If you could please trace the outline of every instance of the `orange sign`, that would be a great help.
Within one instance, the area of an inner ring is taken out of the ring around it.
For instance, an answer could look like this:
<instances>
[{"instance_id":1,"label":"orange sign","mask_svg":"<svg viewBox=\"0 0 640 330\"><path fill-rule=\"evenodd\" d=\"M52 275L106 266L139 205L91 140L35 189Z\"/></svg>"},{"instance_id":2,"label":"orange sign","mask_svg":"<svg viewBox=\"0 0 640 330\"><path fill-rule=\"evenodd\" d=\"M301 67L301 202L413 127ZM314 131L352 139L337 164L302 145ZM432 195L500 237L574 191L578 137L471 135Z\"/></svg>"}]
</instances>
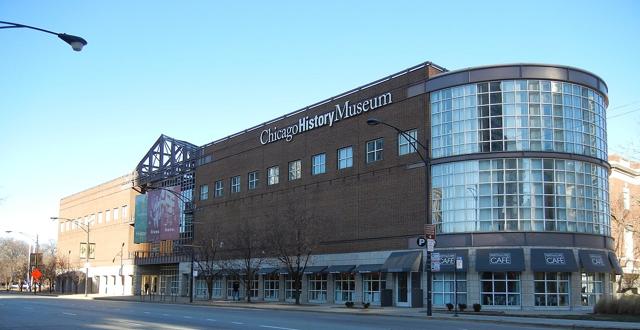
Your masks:
<instances>
[{"instance_id":1,"label":"orange sign","mask_svg":"<svg viewBox=\"0 0 640 330\"><path fill-rule=\"evenodd\" d=\"M42 274L38 268L34 268L34 269L31 274L33 279L35 279L37 281L39 280L42 275Z\"/></svg>"}]
</instances>

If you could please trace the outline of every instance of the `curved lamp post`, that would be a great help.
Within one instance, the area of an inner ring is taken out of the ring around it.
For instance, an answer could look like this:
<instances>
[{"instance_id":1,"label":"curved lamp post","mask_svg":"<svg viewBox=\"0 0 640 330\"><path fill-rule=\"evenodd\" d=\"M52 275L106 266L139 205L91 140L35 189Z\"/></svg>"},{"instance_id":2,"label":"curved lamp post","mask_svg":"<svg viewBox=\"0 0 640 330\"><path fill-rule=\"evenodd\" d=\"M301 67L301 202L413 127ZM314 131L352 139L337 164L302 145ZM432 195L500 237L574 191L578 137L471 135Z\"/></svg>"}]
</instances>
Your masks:
<instances>
[{"instance_id":1,"label":"curved lamp post","mask_svg":"<svg viewBox=\"0 0 640 330\"><path fill-rule=\"evenodd\" d=\"M55 35L59 38L64 41L71 46L74 51L81 51L83 47L87 45L87 41L81 37L64 33L58 33L51 31L31 26L15 23L3 21L0 21L0 24L4 24L4 26L0 26L0 29L19 28L25 28L39 31Z\"/></svg>"},{"instance_id":2,"label":"curved lamp post","mask_svg":"<svg viewBox=\"0 0 640 330\"><path fill-rule=\"evenodd\" d=\"M381 124L389 127L395 130L409 141L414 142L419 145L424 153L424 155L413 145L413 147L424 164L425 188L425 224L432 224L431 211L430 188L430 155L428 145L429 140L425 139L426 145L397 127L375 118L370 118L366 121L368 125L373 126ZM432 283L431 260L431 252L427 251L427 264L426 268L427 280L427 316L432 316Z\"/></svg>"},{"instance_id":3,"label":"curved lamp post","mask_svg":"<svg viewBox=\"0 0 640 330\"><path fill-rule=\"evenodd\" d=\"M85 231L87 235L86 240L87 240L85 262L86 260L85 266L86 270L85 283L85 297L89 296L88 295L89 266L90 246L90 225L94 220L89 220L84 224L76 219L71 219L59 217L50 217L51 220L62 220L65 222L71 222L75 223L84 231Z\"/></svg>"}]
</instances>

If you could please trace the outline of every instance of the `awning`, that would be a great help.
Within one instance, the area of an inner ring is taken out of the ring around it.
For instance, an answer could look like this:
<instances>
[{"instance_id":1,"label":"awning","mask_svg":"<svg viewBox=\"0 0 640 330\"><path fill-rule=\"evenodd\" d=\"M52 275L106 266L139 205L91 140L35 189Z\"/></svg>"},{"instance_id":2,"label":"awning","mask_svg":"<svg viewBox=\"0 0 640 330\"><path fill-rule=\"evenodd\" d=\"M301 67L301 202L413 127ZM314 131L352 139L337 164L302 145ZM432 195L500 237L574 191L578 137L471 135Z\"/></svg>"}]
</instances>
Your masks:
<instances>
[{"instance_id":1,"label":"awning","mask_svg":"<svg viewBox=\"0 0 640 330\"><path fill-rule=\"evenodd\" d=\"M382 271L395 273L402 272L416 272L420 271L422 251L404 251L400 252L392 252L385 262L382 268Z\"/></svg>"},{"instance_id":2,"label":"awning","mask_svg":"<svg viewBox=\"0 0 640 330\"><path fill-rule=\"evenodd\" d=\"M497 272L520 271L524 271L525 269L524 256L523 249L480 249L476 251L476 271L481 272Z\"/></svg>"},{"instance_id":3,"label":"awning","mask_svg":"<svg viewBox=\"0 0 640 330\"><path fill-rule=\"evenodd\" d=\"M438 250L436 249L434 253L439 253L440 257L440 272L452 272L456 271L455 267L456 267L456 261L457 257L461 257L463 262L462 265L464 268L456 270L461 272L466 272L468 268L468 250ZM433 259L433 253L432 256Z\"/></svg>"},{"instance_id":4,"label":"awning","mask_svg":"<svg viewBox=\"0 0 640 330\"><path fill-rule=\"evenodd\" d=\"M355 265L333 265L335 266L330 266L326 271L326 272L331 273L350 273L354 271Z\"/></svg>"},{"instance_id":5,"label":"awning","mask_svg":"<svg viewBox=\"0 0 640 330\"><path fill-rule=\"evenodd\" d=\"M274 268L261 268L257 273L257 274L262 275L266 275L275 273L278 269Z\"/></svg>"},{"instance_id":6,"label":"awning","mask_svg":"<svg viewBox=\"0 0 640 330\"><path fill-rule=\"evenodd\" d=\"M289 269L288 267L284 267L277 270L278 274L282 275L286 275L289 274Z\"/></svg>"},{"instance_id":7,"label":"awning","mask_svg":"<svg viewBox=\"0 0 640 330\"><path fill-rule=\"evenodd\" d=\"M617 275L622 275L623 273L622 267L620 265L617 257L614 252L610 251L608 254L609 258L610 261L613 269L613 273Z\"/></svg>"},{"instance_id":8,"label":"awning","mask_svg":"<svg viewBox=\"0 0 640 330\"><path fill-rule=\"evenodd\" d=\"M579 269L572 250L564 249L531 249L531 269L535 272L577 272Z\"/></svg>"},{"instance_id":9,"label":"awning","mask_svg":"<svg viewBox=\"0 0 640 330\"><path fill-rule=\"evenodd\" d=\"M381 272L383 265L381 264L364 264L362 265L358 265L355 270L355 272L360 273L370 273Z\"/></svg>"},{"instance_id":10,"label":"awning","mask_svg":"<svg viewBox=\"0 0 640 330\"><path fill-rule=\"evenodd\" d=\"M223 269L220 274L223 276L234 276L239 275L243 276L246 275L246 270L244 269Z\"/></svg>"},{"instance_id":11,"label":"awning","mask_svg":"<svg viewBox=\"0 0 640 330\"><path fill-rule=\"evenodd\" d=\"M579 255L581 263L582 268L587 272L600 273L607 273L611 272L611 265L607 253L603 251L593 250L580 250Z\"/></svg>"},{"instance_id":12,"label":"awning","mask_svg":"<svg viewBox=\"0 0 640 330\"><path fill-rule=\"evenodd\" d=\"M324 270L328 267L324 266L307 266L304 271L304 275L305 274L324 273Z\"/></svg>"}]
</instances>

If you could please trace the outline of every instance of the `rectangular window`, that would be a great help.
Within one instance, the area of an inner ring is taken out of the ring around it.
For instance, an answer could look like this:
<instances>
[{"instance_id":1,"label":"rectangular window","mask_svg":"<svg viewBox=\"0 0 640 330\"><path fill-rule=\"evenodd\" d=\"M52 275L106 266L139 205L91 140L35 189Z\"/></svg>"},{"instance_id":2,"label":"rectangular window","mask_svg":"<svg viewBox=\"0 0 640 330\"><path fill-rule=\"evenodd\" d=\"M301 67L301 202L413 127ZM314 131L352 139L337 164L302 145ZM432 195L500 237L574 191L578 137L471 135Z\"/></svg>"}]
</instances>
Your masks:
<instances>
[{"instance_id":1,"label":"rectangular window","mask_svg":"<svg viewBox=\"0 0 640 330\"><path fill-rule=\"evenodd\" d=\"M628 187L623 187L623 206L624 210L630 210L631 203L630 202L630 191Z\"/></svg>"},{"instance_id":2,"label":"rectangular window","mask_svg":"<svg viewBox=\"0 0 640 330\"><path fill-rule=\"evenodd\" d=\"M373 162L382 160L383 143L383 139L379 137L379 139L368 141L366 145L366 159L367 163L371 163Z\"/></svg>"},{"instance_id":3,"label":"rectangular window","mask_svg":"<svg viewBox=\"0 0 640 330\"><path fill-rule=\"evenodd\" d=\"M481 276L481 305L500 306L520 306L520 272L483 272Z\"/></svg>"},{"instance_id":4,"label":"rectangular window","mask_svg":"<svg viewBox=\"0 0 640 330\"><path fill-rule=\"evenodd\" d=\"M272 300L277 301L279 297L279 274L269 274L264 276L264 300Z\"/></svg>"},{"instance_id":5,"label":"rectangular window","mask_svg":"<svg viewBox=\"0 0 640 330\"><path fill-rule=\"evenodd\" d=\"M107 223L110 222L111 218L111 213L110 213L111 211L110 210L106 210L105 213L105 220Z\"/></svg>"},{"instance_id":6,"label":"rectangular window","mask_svg":"<svg viewBox=\"0 0 640 330\"><path fill-rule=\"evenodd\" d=\"M233 300L233 285L235 281L239 284L239 288L238 291L240 299L244 299L242 298L245 297L245 288L244 281L239 278L236 276L232 276L227 278L227 293L227 298L231 300L232 298Z\"/></svg>"},{"instance_id":7,"label":"rectangular window","mask_svg":"<svg viewBox=\"0 0 640 330\"><path fill-rule=\"evenodd\" d=\"M240 186L241 178L240 176L236 176L231 178L231 193L236 193L240 192Z\"/></svg>"},{"instance_id":8,"label":"rectangular window","mask_svg":"<svg viewBox=\"0 0 640 330\"><path fill-rule=\"evenodd\" d=\"M248 190L252 190L257 188L258 183L259 179L259 175L258 171L255 171L248 174Z\"/></svg>"},{"instance_id":9,"label":"rectangular window","mask_svg":"<svg viewBox=\"0 0 640 330\"><path fill-rule=\"evenodd\" d=\"M279 166L275 166L268 168L268 185L274 185L279 183Z\"/></svg>"},{"instance_id":10,"label":"rectangular window","mask_svg":"<svg viewBox=\"0 0 640 330\"><path fill-rule=\"evenodd\" d=\"M121 208L122 212L122 218L124 222L127 222L128 220L128 207L127 205L123 205Z\"/></svg>"},{"instance_id":11,"label":"rectangular window","mask_svg":"<svg viewBox=\"0 0 640 330\"><path fill-rule=\"evenodd\" d=\"M362 273L363 293L363 302L369 302L375 304L380 304L380 293L382 289L385 289L385 285L386 283L379 272L374 273Z\"/></svg>"},{"instance_id":12,"label":"rectangular window","mask_svg":"<svg viewBox=\"0 0 640 330\"><path fill-rule=\"evenodd\" d=\"M338 274L334 274L334 284L335 294L334 299L336 303L341 303L349 301L353 301L353 297L355 290L355 279L353 273L340 273Z\"/></svg>"},{"instance_id":13,"label":"rectangular window","mask_svg":"<svg viewBox=\"0 0 640 330\"><path fill-rule=\"evenodd\" d=\"M222 197L224 192L223 190L224 186L223 181L221 180L219 180L214 183L214 197Z\"/></svg>"},{"instance_id":14,"label":"rectangular window","mask_svg":"<svg viewBox=\"0 0 640 330\"><path fill-rule=\"evenodd\" d=\"M289 181L299 179L301 178L301 160L294 160L296 161L289 162L288 166L289 168Z\"/></svg>"},{"instance_id":15,"label":"rectangular window","mask_svg":"<svg viewBox=\"0 0 640 330\"><path fill-rule=\"evenodd\" d=\"M594 306L603 294L604 284L604 273L581 273L581 305L586 306Z\"/></svg>"},{"instance_id":16,"label":"rectangular window","mask_svg":"<svg viewBox=\"0 0 640 330\"><path fill-rule=\"evenodd\" d=\"M315 175L322 174L326 172L326 155L327 154L323 153L322 154L314 155L312 158L312 175Z\"/></svg>"},{"instance_id":17,"label":"rectangular window","mask_svg":"<svg viewBox=\"0 0 640 330\"><path fill-rule=\"evenodd\" d=\"M403 132L398 134L398 149L399 155L403 155L417 152L416 151L417 131L418 130L414 129L412 130Z\"/></svg>"},{"instance_id":18,"label":"rectangular window","mask_svg":"<svg viewBox=\"0 0 640 330\"><path fill-rule=\"evenodd\" d=\"M294 281L289 275L285 275L285 300L287 301L291 301L295 300L295 292ZM303 283L300 283L300 287L301 285ZM299 293L302 294L302 292Z\"/></svg>"},{"instance_id":19,"label":"rectangular window","mask_svg":"<svg viewBox=\"0 0 640 330\"><path fill-rule=\"evenodd\" d=\"M98 212L98 224L101 224L103 220L102 213L103 212Z\"/></svg>"},{"instance_id":20,"label":"rectangular window","mask_svg":"<svg viewBox=\"0 0 640 330\"><path fill-rule=\"evenodd\" d=\"M200 200L207 200L208 198L208 194L209 190L208 189L208 185L201 185L200 188Z\"/></svg>"},{"instance_id":21,"label":"rectangular window","mask_svg":"<svg viewBox=\"0 0 640 330\"><path fill-rule=\"evenodd\" d=\"M353 164L353 148L350 146L344 148L338 149L338 169L352 168Z\"/></svg>"},{"instance_id":22,"label":"rectangular window","mask_svg":"<svg viewBox=\"0 0 640 330\"><path fill-rule=\"evenodd\" d=\"M534 298L535 306L569 306L570 298L569 291L570 273L542 272L536 272L534 275Z\"/></svg>"},{"instance_id":23,"label":"rectangular window","mask_svg":"<svg viewBox=\"0 0 640 330\"><path fill-rule=\"evenodd\" d=\"M447 303L455 304L455 295L457 292L457 304L467 304L466 272L453 273L455 272L433 272L433 305L445 306ZM457 282L457 288L455 286Z\"/></svg>"},{"instance_id":24,"label":"rectangular window","mask_svg":"<svg viewBox=\"0 0 640 330\"><path fill-rule=\"evenodd\" d=\"M309 296L309 301L318 302L325 302L327 299L327 274L321 274L318 273L309 275L309 288L308 292Z\"/></svg>"},{"instance_id":25,"label":"rectangular window","mask_svg":"<svg viewBox=\"0 0 640 330\"><path fill-rule=\"evenodd\" d=\"M114 222L118 221L119 219L119 215L118 208L114 208L113 211L113 218Z\"/></svg>"}]
</instances>

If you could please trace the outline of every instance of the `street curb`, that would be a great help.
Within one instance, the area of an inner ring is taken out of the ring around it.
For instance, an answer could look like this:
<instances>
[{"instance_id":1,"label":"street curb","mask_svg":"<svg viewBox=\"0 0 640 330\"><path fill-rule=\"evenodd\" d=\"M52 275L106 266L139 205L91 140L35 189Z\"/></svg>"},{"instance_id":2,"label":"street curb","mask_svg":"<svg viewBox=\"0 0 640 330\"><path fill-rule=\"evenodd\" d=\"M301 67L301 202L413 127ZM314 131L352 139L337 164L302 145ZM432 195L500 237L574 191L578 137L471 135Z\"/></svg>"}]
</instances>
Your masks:
<instances>
[{"instance_id":1,"label":"street curb","mask_svg":"<svg viewBox=\"0 0 640 330\"><path fill-rule=\"evenodd\" d=\"M121 301L141 303L169 304L174 305L183 305L205 307L236 308L255 309L277 311L310 312L330 314L365 315L370 315L401 318L405 317L418 318L427 320L432 319L436 320L453 321L459 320L488 323L494 323L498 322L502 324L525 325L552 328L568 328L578 330L583 329L587 330L594 329L614 330L625 329L638 329L631 327L625 327L622 325L611 326L570 324L559 324L539 323L527 321L518 321L513 319L521 316L505 316L498 320L491 320L479 318L468 318L463 316L458 318L451 316L433 316L429 317L425 315L396 315L377 312L369 308L366 312L344 311L318 310L311 309L314 307L309 305L310 310L305 310L304 307L300 307L281 305L283 308L274 308L246 305L234 305L234 303L224 304L210 304L178 302L154 301L153 302L118 298L116 297L88 297L88 299L107 301ZM627 323L616 321L596 321L584 320L587 322L610 322ZM547 319L558 320L566 320L552 317L552 316Z\"/></svg>"}]
</instances>

